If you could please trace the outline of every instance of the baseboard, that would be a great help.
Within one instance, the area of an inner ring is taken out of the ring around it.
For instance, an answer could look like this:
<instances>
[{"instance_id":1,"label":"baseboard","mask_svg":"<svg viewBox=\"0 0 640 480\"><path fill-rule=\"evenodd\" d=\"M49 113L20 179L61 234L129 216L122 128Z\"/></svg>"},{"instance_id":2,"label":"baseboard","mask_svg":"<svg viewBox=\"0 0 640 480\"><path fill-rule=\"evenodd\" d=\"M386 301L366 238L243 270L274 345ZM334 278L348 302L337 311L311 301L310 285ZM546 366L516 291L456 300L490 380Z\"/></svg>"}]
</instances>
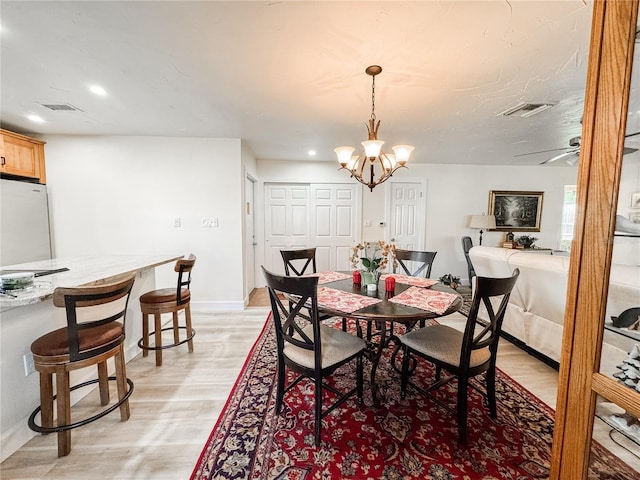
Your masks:
<instances>
[{"instance_id":1,"label":"baseboard","mask_svg":"<svg viewBox=\"0 0 640 480\"><path fill-rule=\"evenodd\" d=\"M554 369L559 371L559 362L556 361L536 350L527 345L522 341L513 336L503 331L501 333L501 337L508 341L527 353Z\"/></svg>"}]
</instances>

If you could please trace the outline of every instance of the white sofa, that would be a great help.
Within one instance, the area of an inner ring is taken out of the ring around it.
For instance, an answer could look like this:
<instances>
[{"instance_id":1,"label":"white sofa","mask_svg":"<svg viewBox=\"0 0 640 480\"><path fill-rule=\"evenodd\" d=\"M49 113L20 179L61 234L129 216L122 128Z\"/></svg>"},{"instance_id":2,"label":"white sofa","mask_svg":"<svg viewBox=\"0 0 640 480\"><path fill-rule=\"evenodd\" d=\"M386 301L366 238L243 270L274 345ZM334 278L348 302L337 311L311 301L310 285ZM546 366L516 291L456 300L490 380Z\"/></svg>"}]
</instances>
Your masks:
<instances>
[{"instance_id":1,"label":"white sofa","mask_svg":"<svg viewBox=\"0 0 640 480\"><path fill-rule=\"evenodd\" d=\"M553 360L559 362L561 349L569 264L569 256L548 255L537 253L528 253L521 250L493 247L475 246L469 252L476 274L480 276L497 277L510 276L515 268L520 269L520 275L512 293L503 325L504 331L522 342L527 346ZM606 321L610 323L612 315L617 316L628 308L640 306L640 266L620 265L612 265L606 316ZM617 370L616 366L624 360L634 344L640 342L605 329L601 366L601 370L604 374L611 375Z\"/></svg>"}]
</instances>

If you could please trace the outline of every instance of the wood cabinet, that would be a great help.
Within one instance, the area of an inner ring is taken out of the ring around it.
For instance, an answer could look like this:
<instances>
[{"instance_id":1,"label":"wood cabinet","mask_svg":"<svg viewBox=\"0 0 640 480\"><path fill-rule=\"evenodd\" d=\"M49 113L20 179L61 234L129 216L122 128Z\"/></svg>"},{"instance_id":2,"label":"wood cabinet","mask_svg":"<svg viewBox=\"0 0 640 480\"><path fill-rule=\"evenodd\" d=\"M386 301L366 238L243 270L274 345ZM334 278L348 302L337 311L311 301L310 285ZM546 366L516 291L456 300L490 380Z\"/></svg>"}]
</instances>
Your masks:
<instances>
[{"instance_id":1,"label":"wood cabinet","mask_svg":"<svg viewBox=\"0 0 640 480\"><path fill-rule=\"evenodd\" d=\"M4 130L0 130L1 137L0 142L0 174L29 178L37 180L41 185L46 183L44 152L44 142L29 137Z\"/></svg>"},{"instance_id":2,"label":"wood cabinet","mask_svg":"<svg viewBox=\"0 0 640 480\"><path fill-rule=\"evenodd\" d=\"M600 364L618 200L626 125L628 116L633 56L638 14L639 0L594 1L589 63L586 88L578 178L577 211L570 265L563 337L563 348L560 366L550 480L582 480L587 478L591 440L597 396L601 396L636 418L640 418L640 393L601 373Z\"/></svg>"}]
</instances>

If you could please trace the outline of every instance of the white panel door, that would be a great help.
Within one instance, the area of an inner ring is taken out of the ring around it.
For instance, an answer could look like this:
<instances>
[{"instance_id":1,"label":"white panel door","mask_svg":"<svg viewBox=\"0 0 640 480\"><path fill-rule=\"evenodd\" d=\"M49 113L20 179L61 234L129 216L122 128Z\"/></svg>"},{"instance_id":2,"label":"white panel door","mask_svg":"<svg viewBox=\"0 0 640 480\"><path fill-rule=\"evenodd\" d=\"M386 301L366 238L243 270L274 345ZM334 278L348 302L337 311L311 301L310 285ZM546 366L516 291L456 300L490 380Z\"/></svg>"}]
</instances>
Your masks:
<instances>
[{"instance_id":1,"label":"white panel door","mask_svg":"<svg viewBox=\"0 0 640 480\"><path fill-rule=\"evenodd\" d=\"M310 230L309 234L310 246L316 246L316 259L318 271L339 270L350 270L349 256L351 247L356 244L357 236L356 228L359 223L358 194L358 186L353 184L312 184L310 191Z\"/></svg>"},{"instance_id":2,"label":"white panel door","mask_svg":"<svg viewBox=\"0 0 640 480\"><path fill-rule=\"evenodd\" d=\"M301 184L265 184L265 268L275 273L284 274L284 268L280 250L306 248L309 244L309 185Z\"/></svg>"},{"instance_id":3,"label":"white panel door","mask_svg":"<svg viewBox=\"0 0 640 480\"><path fill-rule=\"evenodd\" d=\"M413 250L421 250L423 247L425 215L423 183L397 182L391 182L390 223L390 241L394 243L397 248Z\"/></svg>"}]
</instances>

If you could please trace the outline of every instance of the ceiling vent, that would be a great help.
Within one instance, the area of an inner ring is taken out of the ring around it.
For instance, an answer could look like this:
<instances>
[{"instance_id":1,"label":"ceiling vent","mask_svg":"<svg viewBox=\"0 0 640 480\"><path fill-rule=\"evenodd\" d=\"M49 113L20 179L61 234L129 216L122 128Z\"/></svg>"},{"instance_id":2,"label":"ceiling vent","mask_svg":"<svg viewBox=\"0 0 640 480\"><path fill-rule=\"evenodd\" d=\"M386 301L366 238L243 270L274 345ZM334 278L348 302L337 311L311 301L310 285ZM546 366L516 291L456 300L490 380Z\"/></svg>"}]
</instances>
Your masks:
<instances>
[{"instance_id":1,"label":"ceiling vent","mask_svg":"<svg viewBox=\"0 0 640 480\"><path fill-rule=\"evenodd\" d=\"M44 107L54 111L79 111L81 112L82 110L69 104L39 104Z\"/></svg>"},{"instance_id":2,"label":"ceiling vent","mask_svg":"<svg viewBox=\"0 0 640 480\"><path fill-rule=\"evenodd\" d=\"M522 102L503 111L496 115L499 116L511 116L530 117L539 113L555 105L551 103L532 103Z\"/></svg>"}]
</instances>

